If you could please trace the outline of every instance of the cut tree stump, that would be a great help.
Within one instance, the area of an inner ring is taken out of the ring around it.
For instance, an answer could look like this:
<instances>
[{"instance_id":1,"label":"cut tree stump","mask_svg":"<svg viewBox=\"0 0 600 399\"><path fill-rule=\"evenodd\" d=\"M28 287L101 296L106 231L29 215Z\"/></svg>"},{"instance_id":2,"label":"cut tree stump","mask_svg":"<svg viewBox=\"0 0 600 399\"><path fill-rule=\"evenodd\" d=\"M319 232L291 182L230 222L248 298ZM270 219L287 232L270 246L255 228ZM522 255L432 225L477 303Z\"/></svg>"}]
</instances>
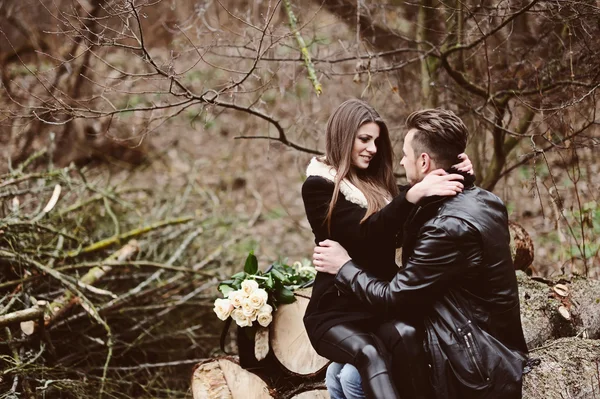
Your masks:
<instances>
[{"instance_id":1,"label":"cut tree stump","mask_svg":"<svg viewBox=\"0 0 600 399\"><path fill-rule=\"evenodd\" d=\"M321 399L329 399L330 397L323 382L301 384L291 389L278 391L267 386L266 382L250 371L242 369L239 365L235 357L223 357L207 360L198 364L193 373L191 386L193 399Z\"/></svg>"},{"instance_id":2,"label":"cut tree stump","mask_svg":"<svg viewBox=\"0 0 600 399\"><path fill-rule=\"evenodd\" d=\"M274 314L274 318L271 327L271 348L275 357L282 366L291 374L302 376L315 376L329 364L329 360L318 355L313 348L310 342L303 323L303 318L311 295L312 289L309 288L296 291L294 294L296 297L296 301L290 304L280 305Z\"/></svg>"},{"instance_id":3,"label":"cut tree stump","mask_svg":"<svg viewBox=\"0 0 600 399\"><path fill-rule=\"evenodd\" d=\"M523 399L583 399L600 398L600 341L571 337L556 340L529 354L531 358L539 358L541 363L537 366L533 367L532 371L524 376Z\"/></svg>"},{"instance_id":4,"label":"cut tree stump","mask_svg":"<svg viewBox=\"0 0 600 399\"><path fill-rule=\"evenodd\" d=\"M191 388L194 399L272 399L273 397L266 383L256 375L240 367L235 357L223 357L215 359L209 359L198 364L193 372Z\"/></svg>"}]
</instances>

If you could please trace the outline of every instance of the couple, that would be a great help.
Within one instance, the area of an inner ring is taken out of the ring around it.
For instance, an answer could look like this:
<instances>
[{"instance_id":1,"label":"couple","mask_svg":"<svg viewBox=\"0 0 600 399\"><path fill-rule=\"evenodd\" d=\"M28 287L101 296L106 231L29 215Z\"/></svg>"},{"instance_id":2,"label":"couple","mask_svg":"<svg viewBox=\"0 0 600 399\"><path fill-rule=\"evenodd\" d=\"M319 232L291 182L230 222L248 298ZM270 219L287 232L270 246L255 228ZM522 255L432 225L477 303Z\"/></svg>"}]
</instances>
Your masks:
<instances>
[{"instance_id":1,"label":"couple","mask_svg":"<svg viewBox=\"0 0 600 399\"><path fill-rule=\"evenodd\" d=\"M317 273L311 299L304 318L307 333L316 352L334 362L327 369L326 383L332 399L375 398L379 399L408 398L520 398L523 367L527 350L521 327L517 284L510 253L507 210L498 197L475 186L471 163L464 153L468 134L466 126L454 113L437 108L415 112L408 117L401 163L411 186L397 187L393 172L393 155L387 126L373 108L360 100L349 100L339 106L328 121L326 135L326 156L310 161L302 191L306 213L317 243L313 257ZM395 264L395 250L402 246L402 268Z\"/></svg>"}]
</instances>

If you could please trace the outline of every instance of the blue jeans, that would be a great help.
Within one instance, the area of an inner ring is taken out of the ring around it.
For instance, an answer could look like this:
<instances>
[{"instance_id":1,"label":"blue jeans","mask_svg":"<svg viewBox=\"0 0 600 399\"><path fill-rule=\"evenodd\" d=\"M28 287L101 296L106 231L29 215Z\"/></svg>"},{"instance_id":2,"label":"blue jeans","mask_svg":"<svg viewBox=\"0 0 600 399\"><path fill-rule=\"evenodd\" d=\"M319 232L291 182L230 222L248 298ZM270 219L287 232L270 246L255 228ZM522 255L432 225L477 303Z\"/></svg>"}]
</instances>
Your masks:
<instances>
[{"instance_id":1,"label":"blue jeans","mask_svg":"<svg viewBox=\"0 0 600 399\"><path fill-rule=\"evenodd\" d=\"M333 362L328 367L326 375L326 385L331 398L332 399L366 399L361 384L361 378L357 369L350 364L337 363Z\"/></svg>"}]
</instances>

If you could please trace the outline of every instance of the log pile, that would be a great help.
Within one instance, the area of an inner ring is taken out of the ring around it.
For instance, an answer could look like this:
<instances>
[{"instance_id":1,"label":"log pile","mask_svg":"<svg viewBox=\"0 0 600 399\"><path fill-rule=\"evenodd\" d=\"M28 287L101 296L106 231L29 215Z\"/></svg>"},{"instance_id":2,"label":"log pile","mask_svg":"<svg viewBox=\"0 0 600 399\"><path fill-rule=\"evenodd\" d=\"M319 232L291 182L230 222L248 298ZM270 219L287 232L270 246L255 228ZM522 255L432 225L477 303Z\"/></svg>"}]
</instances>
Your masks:
<instances>
[{"instance_id":1,"label":"log pile","mask_svg":"<svg viewBox=\"0 0 600 399\"><path fill-rule=\"evenodd\" d=\"M533 399L592 398L592 391L600 398L600 374L598 374L600 358L600 326L600 282L577 277L549 279L531 278L521 271L517 271L523 327L534 365L524 378L524 398ZM279 373L272 368L265 374L255 364L242 370L235 358L210 359L197 367L192 380L193 399L216 398L245 398L249 397L318 399L328 397L323 385L324 367L328 362L316 354L310 345L302 324L302 318L309 296L307 290L296 294L298 302L283 306L276 312L270 335L271 351L265 361L277 362ZM248 387L251 383L253 392L261 392L261 396L237 396L239 386ZM221 383L210 385L216 368L220 368L225 377L220 377ZM226 378L233 368L238 378ZM292 387L281 382L294 380Z\"/></svg>"},{"instance_id":2,"label":"log pile","mask_svg":"<svg viewBox=\"0 0 600 399\"><path fill-rule=\"evenodd\" d=\"M312 347L305 330L302 319L308 305L312 288L297 290L294 294L297 300L290 304L280 305L274 315L273 321L269 327L269 337L268 352L264 359L256 354L254 342L247 338L246 330L238 330L238 347L239 357L226 356L207 360L197 364L192 379L192 391L195 398L240 398L315 399L328 398L324 383L324 374L329 361L316 353Z\"/></svg>"}]
</instances>

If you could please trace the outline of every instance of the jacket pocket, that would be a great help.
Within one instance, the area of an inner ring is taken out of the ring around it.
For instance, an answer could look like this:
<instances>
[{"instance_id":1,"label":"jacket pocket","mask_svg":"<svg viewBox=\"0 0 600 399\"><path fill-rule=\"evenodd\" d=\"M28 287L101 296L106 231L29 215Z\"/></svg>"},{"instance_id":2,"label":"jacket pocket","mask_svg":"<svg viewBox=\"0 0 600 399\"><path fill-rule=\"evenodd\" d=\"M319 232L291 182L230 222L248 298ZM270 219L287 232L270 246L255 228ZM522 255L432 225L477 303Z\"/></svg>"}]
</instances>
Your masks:
<instances>
[{"instance_id":1,"label":"jacket pocket","mask_svg":"<svg viewBox=\"0 0 600 399\"><path fill-rule=\"evenodd\" d=\"M455 377L465 386L477 390L487 388L491 383L491 376L492 372L497 365L500 359L494 359L493 354L484 354L481 349L481 340L485 338L478 335L479 329L474 328L469 320L467 324L457 329L457 343L453 350L449 351L448 356L450 365Z\"/></svg>"},{"instance_id":2,"label":"jacket pocket","mask_svg":"<svg viewBox=\"0 0 600 399\"><path fill-rule=\"evenodd\" d=\"M482 361L481 352L479 346L475 341L472 329L468 325L464 328L459 329L462 340L462 344L466 347L466 352L471 363L471 367L476 371L476 377L478 377L482 383L486 383L490 381L489 373L485 369Z\"/></svg>"}]
</instances>

